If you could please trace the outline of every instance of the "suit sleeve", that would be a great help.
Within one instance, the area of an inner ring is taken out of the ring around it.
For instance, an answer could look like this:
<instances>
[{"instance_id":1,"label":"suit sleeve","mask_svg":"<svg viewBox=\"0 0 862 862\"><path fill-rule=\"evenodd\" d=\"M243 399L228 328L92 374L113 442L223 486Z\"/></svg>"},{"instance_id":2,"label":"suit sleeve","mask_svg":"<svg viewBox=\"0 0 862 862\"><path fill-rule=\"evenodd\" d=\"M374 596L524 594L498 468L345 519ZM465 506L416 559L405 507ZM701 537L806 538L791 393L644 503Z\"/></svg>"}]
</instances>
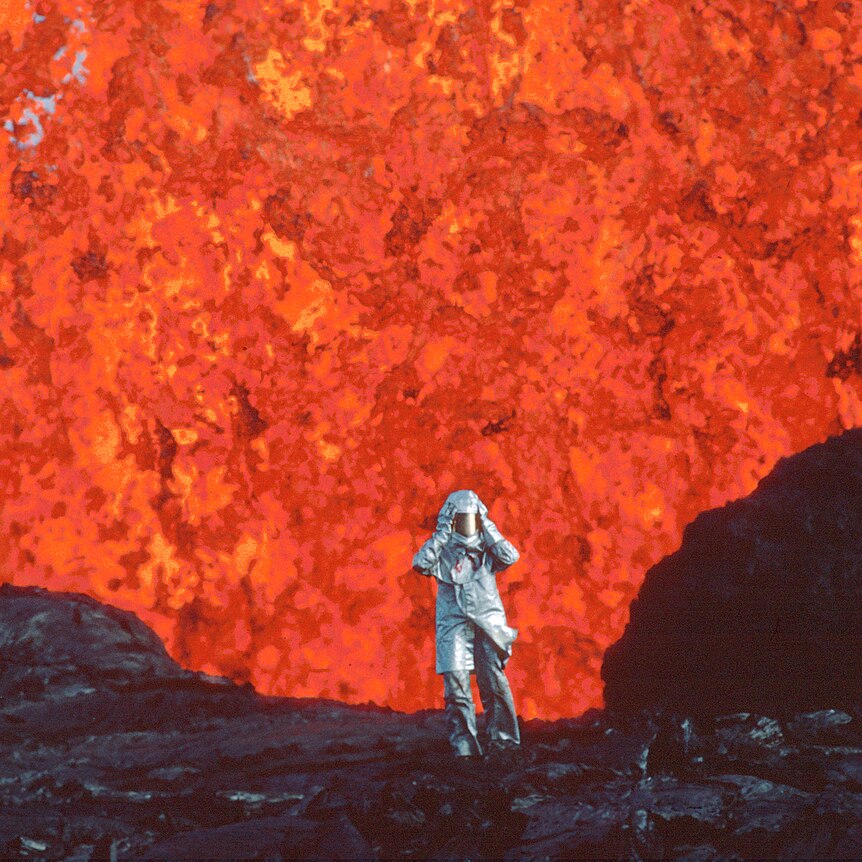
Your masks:
<instances>
[{"instance_id":1,"label":"suit sleeve","mask_svg":"<svg viewBox=\"0 0 862 862\"><path fill-rule=\"evenodd\" d=\"M422 545L413 558L413 568L421 574L432 577L439 577L439 561L441 553L451 536L454 513L445 504L438 515L437 528L430 538Z\"/></svg>"},{"instance_id":2,"label":"suit sleeve","mask_svg":"<svg viewBox=\"0 0 862 862\"><path fill-rule=\"evenodd\" d=\"M482 516L483 530L483 536L488 554L491 560L494 571L500 571L510 566L519 559L520 554L511 542L504 538L495 524L488 516L487 512Z\"/></svg>"}]
</instances>

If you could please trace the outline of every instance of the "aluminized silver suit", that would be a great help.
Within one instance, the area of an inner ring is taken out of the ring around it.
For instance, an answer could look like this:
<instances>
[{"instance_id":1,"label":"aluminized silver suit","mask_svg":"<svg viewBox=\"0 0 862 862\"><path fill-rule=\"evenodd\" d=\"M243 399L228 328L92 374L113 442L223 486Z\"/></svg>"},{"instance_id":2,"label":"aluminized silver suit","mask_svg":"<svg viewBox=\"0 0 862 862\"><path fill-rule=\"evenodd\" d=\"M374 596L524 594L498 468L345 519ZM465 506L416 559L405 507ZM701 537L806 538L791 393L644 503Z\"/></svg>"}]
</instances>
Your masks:
<instances>
[{"instance_id":1,"label":"aluminized silver suit","mask_svg":"<svg viewBox=\"0 0 862 862\"><path fill-rule=\"evenodd\" d=\"M437 580L436 618L436 672L443 675L450 743L457 754L467 755L483 753L477 734L475 709L470 688L470 673L475 671L483 706L487 715L487 730L491 742L520 743L520 735L511 692L504 670L518 632L508 625L496 583L496 573L517 561L520 554L501 533L489 516L487 508L472 490L462 490L451 493L439 512L436 530L413 557L413 569ZM452 526L458 513L475 513L481 521L481 529L472 535L463 535Z\"/></svg>"}]
</instances>

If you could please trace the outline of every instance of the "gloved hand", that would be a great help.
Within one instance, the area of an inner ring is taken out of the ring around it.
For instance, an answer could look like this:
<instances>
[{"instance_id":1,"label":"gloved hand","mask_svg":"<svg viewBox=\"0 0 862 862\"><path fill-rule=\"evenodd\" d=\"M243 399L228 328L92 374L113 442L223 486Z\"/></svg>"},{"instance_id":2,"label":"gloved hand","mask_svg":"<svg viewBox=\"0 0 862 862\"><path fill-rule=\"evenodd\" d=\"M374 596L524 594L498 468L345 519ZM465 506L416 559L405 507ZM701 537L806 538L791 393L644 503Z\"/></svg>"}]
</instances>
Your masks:
<instances>
[{"instance_id":1,"label":"gloved hand","mask_svg":"<svg viewBox=\"0 0 862 862\"><path fill-rule=\"evenodd\" d=\"M436 530L432 535L422 546L413 558L413 569L418 573L435 578L439 572L439 560L442 550L448 542L452 534L455 511L454 505L447 500L443 505L438 515Z\"/></svg>"},{"instance_id":2,"label":"gloved hand","mask_svg":"<svg viewBox=\"0 0 862 862\"><path fill-rule=\"evenodd\" d=\"M493 562L493 571L499 571L515 563L520 557L519 553L512 543L504 537L489 515L488 510L484 503L479 499L479 514L482 521L482 534L486 549Z\"/></svg>"},{"instance_id":3,"label":"gloved hand","mask_svg":"<svg viewBox=\"0 0 862 862\"><path fill-rule=\"evenodd\" d=\"M492 546L504 538L494 522L490 517L487 506L479 499L478 505L479 507L479 515L481 519L483 537L488 548Z\"/></svg>"},{"instance_id":4,"label":"gloved hand","mask_svg":"<svg viewBox=\"0 0 862 862\"><path fill-rule=\"evenodd\" d=\"M437 537L445 544L451 535L453 528L453 524L456 511L455 506L447 500L443 505L438 515L436 530Z\"/></svg>"}]
</instances>

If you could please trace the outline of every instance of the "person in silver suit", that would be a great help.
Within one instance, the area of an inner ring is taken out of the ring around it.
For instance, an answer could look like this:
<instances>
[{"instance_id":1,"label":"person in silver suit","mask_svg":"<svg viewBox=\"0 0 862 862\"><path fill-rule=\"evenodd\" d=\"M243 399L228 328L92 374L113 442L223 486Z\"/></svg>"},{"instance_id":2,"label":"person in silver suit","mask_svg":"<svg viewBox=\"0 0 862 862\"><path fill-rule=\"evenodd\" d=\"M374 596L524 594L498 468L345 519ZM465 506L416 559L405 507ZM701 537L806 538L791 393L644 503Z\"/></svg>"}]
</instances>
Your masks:
<instances>
[{"instance_id":1,"label":"person in silver suit","mask_svg":"<svg viewBox=\"0 0 862 862\"><path fill-rule=\"evenodd\" d=\"M478 738L475 708L470 687L470 673L475 672L483 707L486 713L490 749L514 748L520 744L520 733L511 691L504 669L512 653L512 645L519 631L509 626L496 584L496 572L505 569L519 559L519 552L501 533L490 517L487 508L473 490L459 490L450 494L440 510L435 531L414 556L413 569L437 580L436 615L436 673L443 675L445 708L451 746L458 756L480 756L484 753Z\"/></svg>"}]
</instances>

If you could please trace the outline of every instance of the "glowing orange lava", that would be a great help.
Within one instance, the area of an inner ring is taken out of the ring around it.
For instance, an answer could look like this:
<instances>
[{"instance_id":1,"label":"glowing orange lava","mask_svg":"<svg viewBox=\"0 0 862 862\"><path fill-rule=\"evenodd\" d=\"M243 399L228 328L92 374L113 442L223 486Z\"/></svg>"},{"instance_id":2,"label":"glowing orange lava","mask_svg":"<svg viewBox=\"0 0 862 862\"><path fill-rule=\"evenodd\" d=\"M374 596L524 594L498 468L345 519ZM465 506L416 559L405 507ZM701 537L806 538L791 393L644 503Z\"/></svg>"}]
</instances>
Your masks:
<instances>
[{"instance_id":1,"label":"glowing orange lava","mask_svg":"<svg viewBox=\"0 0 862 862\"><path fill-rule=\"evenodd\" d=\"M475 488L522 559L498 578L510 623L521 631L507 670L521 715L554 718L602 704L599 669L604 648L619 637L646 568L679 546L682 528L699 512L749 492L781 457L862 421L862 5L843 2L664 2L414 0L273 2L265 0L7 0L0 9L0 483L0 580L85 593L140 614L183 665L253 683L260 692L378 702L406 710L442 705L442 683L434 673L434 586L409 568L449 492Z\"/></svg>"}]
</instances>

